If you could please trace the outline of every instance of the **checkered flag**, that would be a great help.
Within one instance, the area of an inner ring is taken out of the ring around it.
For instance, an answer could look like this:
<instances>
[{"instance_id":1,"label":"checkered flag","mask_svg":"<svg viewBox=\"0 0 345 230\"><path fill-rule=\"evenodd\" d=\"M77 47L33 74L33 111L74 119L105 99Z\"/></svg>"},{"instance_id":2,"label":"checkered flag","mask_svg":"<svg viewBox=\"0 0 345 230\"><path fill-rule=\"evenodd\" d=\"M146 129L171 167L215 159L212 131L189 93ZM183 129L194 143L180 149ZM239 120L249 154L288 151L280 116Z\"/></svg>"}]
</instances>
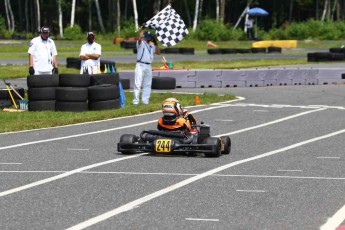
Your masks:
<instances>
[{"instance_id":1,"label":"checkered flag","mask_svg":"<svg viewBox=\"0 0 345 230\"><path fill-rule=\"evenodd\" d=\"M158 40L165 46L169 47L175 45L183 39L189 32L184 22L181 18L171 6L172 5L168 5L156 15L151 19L144 24L145 27L150 27L155 29Z\"/></svg>"}]
</instances>

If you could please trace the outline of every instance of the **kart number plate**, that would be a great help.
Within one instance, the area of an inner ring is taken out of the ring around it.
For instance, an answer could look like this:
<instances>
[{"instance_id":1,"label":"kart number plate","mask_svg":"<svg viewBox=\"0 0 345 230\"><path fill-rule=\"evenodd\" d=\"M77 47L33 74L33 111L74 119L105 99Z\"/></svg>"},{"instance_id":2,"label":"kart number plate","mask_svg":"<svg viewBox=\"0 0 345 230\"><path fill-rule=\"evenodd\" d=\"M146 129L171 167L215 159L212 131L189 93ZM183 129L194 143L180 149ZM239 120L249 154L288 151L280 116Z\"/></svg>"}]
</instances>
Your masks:
<instances>
[{"instance_id":1,"label":"kart number plate","mask_svg":"<svg viewBox=\"0 0 345 230\"><path fill-rule=\"evenodd\" d=\"M171 152L172 140L170 139L157 139L155 145L155 150L156 152L165 153Z\"/></svg>"}]
</instances>

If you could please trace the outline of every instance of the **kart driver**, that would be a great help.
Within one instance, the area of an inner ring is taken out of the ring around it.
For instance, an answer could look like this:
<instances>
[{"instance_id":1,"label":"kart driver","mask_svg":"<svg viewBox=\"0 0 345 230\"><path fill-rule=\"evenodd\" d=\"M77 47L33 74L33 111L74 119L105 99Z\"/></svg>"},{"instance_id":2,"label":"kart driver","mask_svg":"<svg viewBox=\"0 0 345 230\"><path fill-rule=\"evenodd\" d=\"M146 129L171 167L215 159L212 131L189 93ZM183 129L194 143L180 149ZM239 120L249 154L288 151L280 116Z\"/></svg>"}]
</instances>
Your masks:
<instances>
[{"instance_id":1,"label":"kart driver","mask_svg":"<svg viewBox=\"0 0 345 230\"><path fill-rule=\"evenodd\" d=\"M165 100L164 100L162 104L162 109L163 115L164 116L159 118L157 128L158 130L169 131L182 131L186 133L189 133L194 131L193 126L196 125L196 118L185 109L183 109L179 101L175 98L169 98Z\"/></svg>"}]
</instances>

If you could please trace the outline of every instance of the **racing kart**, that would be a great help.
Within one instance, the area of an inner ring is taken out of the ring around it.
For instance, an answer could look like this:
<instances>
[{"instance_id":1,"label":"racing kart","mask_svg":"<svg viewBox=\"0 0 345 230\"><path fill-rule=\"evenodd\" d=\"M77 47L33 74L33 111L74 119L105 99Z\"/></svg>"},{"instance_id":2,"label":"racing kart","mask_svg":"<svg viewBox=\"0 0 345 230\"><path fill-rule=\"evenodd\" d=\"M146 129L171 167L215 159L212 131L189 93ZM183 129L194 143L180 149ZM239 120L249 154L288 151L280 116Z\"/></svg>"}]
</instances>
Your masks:
<instances>
[{"instance_id":1,"label":"racing kart","mask_svg":"<svg viewBox=\"0 0 345 230\"><path fill-rule=\"evenodd\" d=\"M195 156L197 154L202 153L207 157L218 157L222 154L229 154L231 150L231 141L228 136L214 137L210 136L210 127L202 122L200 123L202 124L193 126L194 132L186 133L175 131L147 130L142 131L139 136L131 134L125 134L121 136L118 145L118 152L125 154L132 154L144 152L148 152L154 154L183 154Z\"/></svg>"}]
</instances>

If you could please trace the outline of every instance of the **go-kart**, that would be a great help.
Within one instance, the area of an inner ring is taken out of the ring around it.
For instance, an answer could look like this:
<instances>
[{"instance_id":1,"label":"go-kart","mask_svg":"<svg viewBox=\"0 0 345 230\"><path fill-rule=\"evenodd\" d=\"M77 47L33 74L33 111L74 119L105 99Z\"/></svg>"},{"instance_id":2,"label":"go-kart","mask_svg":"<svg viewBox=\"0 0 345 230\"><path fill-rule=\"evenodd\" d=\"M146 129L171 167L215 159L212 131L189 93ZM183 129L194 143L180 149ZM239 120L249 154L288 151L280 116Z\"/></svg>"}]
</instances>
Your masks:
<instances>
[{"instance_id":1,"label":"go-kart","mask_svg":"<svg viewBox=\"0 0 345 230\"><path fill-rule=\"evenodd\" d=\"M222 154L229 154L231 150L231 139L227 136L215 137L211 137L210 132L210 127L202 122L200 123L202 124L193 126L193 132L185 133L176 131L146 130L142 131L139 136L131 134L125 134L121 136L118 145L118 152L125 154L132 154L146 152L156 154L185 154L194 156L199 153L203 153L207 157L218 157Z\"/></svg>"}]
</instances>

